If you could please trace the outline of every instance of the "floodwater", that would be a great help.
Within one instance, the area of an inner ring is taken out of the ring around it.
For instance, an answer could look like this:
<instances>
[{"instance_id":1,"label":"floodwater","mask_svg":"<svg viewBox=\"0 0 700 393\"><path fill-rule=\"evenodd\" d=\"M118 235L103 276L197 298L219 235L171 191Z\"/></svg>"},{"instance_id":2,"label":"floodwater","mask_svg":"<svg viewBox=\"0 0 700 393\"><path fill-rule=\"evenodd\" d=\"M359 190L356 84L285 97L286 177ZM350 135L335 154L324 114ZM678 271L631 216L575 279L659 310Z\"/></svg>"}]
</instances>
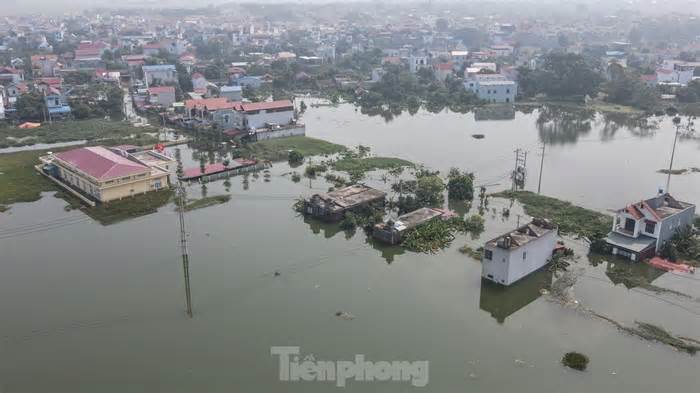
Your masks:
<instances>
[{"instance_id":1,"label":"floodwater","mask_svg":"<svg viewBox=\"0 0 700 393\"><path fill-rule=\"evenodd\" d=\"M187 188L189 197L232 193L229 203L186 213L195 318L186 319L176 213L171 203L156 213L108 226L98 224L78 211L64 211L65 202L48 193L38 202L17 204L0 216L0 311L4 317L0 329L0 392L328 392L336 389L334 382L280 382L278 359L270 354L271 346L300 346L302 354L324 361L353 360L357 353L372 361L429 361L429 382L422 392L488 391L697 392L698 358L624 334L606 322L541 294L555 277L543 270L507 290L480 281L480 263L458 252L464 243L474 247L514 227L519 208L514 206L508 218L499 213L510 202L496 199L490 201L485 232L479 237L459 236L449 248L432 256L369 243L361 230L354 234L298 216L290 207L296 198L329 188L322 179L291 182L287 164L274 164L269 183L261 176L237 177ZM472 114L404 115L390 122L356 113L351 107L309 109L305 117L309 134L349 145L365 143L377 154L401 156L440 170L455 166L476 171L478 179L508 187L508 178L498 179L512 166L515 147L530 148L528 190L536 186L537 114L517 114L513 121L475 122ZM623 127L610 139L601 140L598 119L588 132L547 146L542 187L545 193L604 209L654 193L658 183L666 180L653 171L663 167L671 143L667 119L653 135L639 136ZM689 295L660 294L614 282L609 273L615 267L638 268L612 260L592 266L582 254L583 245L570 238L567 243L580 257L571 269L584 269L573 291L581 305L626 324L648 321L683 336L700 337L700 289L697 278L667 274L652 274L653 284ZM365 382L350 380L345 391L413 391L410 382ZM674 176L672 186L683 200L698 201L698 180L691 175ZM559 362L565 351L581 351L592 359L587 372L567 370ZM678 167L697 165L698 141L682 140L677 151ZM192 151L183 147L182 156L186 167L199 165ZM372 186L387 187L376 172L367 180ZM611 172L633 174L613 182ZM354 315L354 319L337 318L338 310ZM486 135L479 141L470 136L478 132Z\"/></svg>"},{"instance_id":2,"label":"floodwater","mask_svg":"<svg viewBox=\"0 0 700 393\"><path fill-rule=\"evenodd\" d=\"M542 193L570 201L582 206L603 210L620 208L631 202L655 196L659 188L666 188L667 175L656 172L668 168L676 130L669 116L653 117L642 123L623 115L603 115L590 111L562 111L551 107L529 113L515 112L512 120L474 120L481 117L479 112L466 114L443 112L437 115L422 110L412 116L407 113L387 121L380 116L362 116L352 105L313 108L303 117L308 135L349 146L360 144L370 146L375 154L401 157L445 172L452 166L476 173L476 182L498 188L509 188L510 174L515 165L515 149L527 151L527 175L526 189L537 191L543 141L547 142L546 146L541 188ZM700 130L678 140L674 162L674 169L700 167ZM700 172L672 176L670 190L678 199L700 204ZM484 134L484 139L474 139L473 134ZM681 125L685 128L689 120L684 118Z\"/></svg>"}]
</instances>

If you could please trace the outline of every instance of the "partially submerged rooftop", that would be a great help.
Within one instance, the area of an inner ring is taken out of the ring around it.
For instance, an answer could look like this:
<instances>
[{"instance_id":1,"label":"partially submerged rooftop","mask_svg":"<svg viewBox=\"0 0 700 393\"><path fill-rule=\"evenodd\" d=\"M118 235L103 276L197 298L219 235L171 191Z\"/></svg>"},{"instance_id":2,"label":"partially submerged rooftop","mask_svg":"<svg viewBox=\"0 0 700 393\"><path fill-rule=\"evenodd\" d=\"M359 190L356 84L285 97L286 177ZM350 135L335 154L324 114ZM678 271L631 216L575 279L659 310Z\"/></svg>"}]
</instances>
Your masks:
<instances>
[{"instance_id":1,"label":"partially submerged rooftop","mask_svg":"<svg viewBox=\"0 0 700 393\"><path fill-rule=\"evenodd\" d=\"M547 220L538 218L534 218L531 222L520 227L515 230L500 236L487 242L486 246L497 247L513 250L518 248L541 237L546 234L557 229L556 226Z\"/></svg>"},{"instance_id":2,"label":"partially submerged rooftop","mask_svg":"<svg viewBox=\"0 0 700 393\"><path fill-rule=\"evenodd\" d=\"M341 210L347 209L366 203L385 198L386 194L385 192L372 188L362 184L356 184L323 194L315 194L311 199L312 201L319 199L329 203L331 203Z\"/></svg>"},{"instance_id":3,"label":"partially submerged rooftop","mask_svg":"<svg viewBox=\"0 0 700 393\"><path fill-rule=\"evenodd\" d=\"M404 229L410 229L415 227L418 225L430 220L443 214L443 211L435 209L425 207L405 214L398 217L394 224L403 224Z\"/></svg>"}]
</instances>

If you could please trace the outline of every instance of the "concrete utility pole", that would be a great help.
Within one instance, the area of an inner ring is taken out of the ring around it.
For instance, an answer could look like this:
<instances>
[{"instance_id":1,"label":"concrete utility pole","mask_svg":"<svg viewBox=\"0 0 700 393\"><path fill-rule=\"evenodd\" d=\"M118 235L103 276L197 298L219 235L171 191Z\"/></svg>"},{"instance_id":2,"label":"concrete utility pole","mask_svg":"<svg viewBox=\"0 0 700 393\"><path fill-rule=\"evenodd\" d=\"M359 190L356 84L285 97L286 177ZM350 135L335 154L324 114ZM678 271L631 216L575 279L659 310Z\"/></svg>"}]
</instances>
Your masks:
<instances>
[{"instance_id":1,"label":"concrete utility pole","mask_svg":"<svg viewBox=\"0 0 700 393\"><path fill-rule=\"evenodd\" d=\"M676 127L676 129L672 151L667 178L666 191L664 192L669 193L670 191L670 183L672 174L673 164L675 153L676 145L678 137L680 125L681 118L677 116L672 120Z\"/></svg>"},{"instance_id":2,"label":"concrete utility pole","mask_svg":"<svg viewBox=\"0 0 700 393\"><path fill-rule=\"evenodd\" d=\"M544 159L545 155L546 141L543 140L542 150L541 157L541 163L539 176L537 193L540 194L541 189L541 185L543 169Z\"/></svg>"},{"instance_id":3,"label":"concrete utility pole","mask_svg":"<svg viewBox=\"0 0 700 393\"><path fill-rule=\"evenodd\" d=\"M180 239L185 284L186 300L186 310L188 317L192 318L191 294L190 289L189 262L187 247L187 236L185 228L184 214L185 202L186 200L184 187L180 181L178 188L178 211L180 230Z\"/></svg>"}]
</instances>

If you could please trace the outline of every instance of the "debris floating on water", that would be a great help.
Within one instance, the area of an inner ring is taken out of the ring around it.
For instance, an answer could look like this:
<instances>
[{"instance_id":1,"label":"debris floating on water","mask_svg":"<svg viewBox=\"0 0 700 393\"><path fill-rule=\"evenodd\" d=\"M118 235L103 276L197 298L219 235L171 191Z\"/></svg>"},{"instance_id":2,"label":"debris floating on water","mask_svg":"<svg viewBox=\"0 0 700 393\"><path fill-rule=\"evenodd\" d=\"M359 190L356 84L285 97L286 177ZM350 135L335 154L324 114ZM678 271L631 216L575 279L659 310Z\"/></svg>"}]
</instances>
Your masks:
<instances>
[{"instance_id":1,"label":"debris floating on water","mask_svg":"<svg viewBox=\"0 0 700 393\"><path fill-rule=\"evenodd\" d=\"M486 136L483 134L472 134L472 138L477 139L482 139Z\"/></svg>"},{"instance_id":2,"label":"debris floating on water","mask_svg":"<svg viewBox=\"0 0 700 393\"><path fill-rule=\"evenodd\" d=\"M341 311L337 311L335 314L335 316L345 320L351 320L355 318L355 316L347 312Z\"/></svg>"}]
</instances>

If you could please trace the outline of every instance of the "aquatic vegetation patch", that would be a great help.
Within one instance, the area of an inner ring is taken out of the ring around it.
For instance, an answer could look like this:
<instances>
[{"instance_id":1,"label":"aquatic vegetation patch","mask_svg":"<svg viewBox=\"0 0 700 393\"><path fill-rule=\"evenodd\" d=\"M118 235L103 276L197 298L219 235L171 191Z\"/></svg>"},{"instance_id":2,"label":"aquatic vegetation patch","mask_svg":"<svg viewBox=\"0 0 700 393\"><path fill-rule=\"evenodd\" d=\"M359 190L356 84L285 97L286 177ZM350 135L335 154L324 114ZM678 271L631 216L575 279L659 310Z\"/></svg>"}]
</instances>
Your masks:
<instances>
[{"instance_id":1,"label":"aquatic vegetation patch","mask_svg":"<svg viewBox=\"0 0 700 393\"><path fill-rule=\"evenodd\" d=\"M347 147L318 139L304 136L292 136L294 137L281 138L249 143L242 146L242 155L245 157L255 157L261 160L280 161L284 161L289 159L289 153L292 149L305 157L317 155L325 155L339 153L345 151Z\"/></svg>"},{"instance_id":2,"label":"aquatic vegetation patch","mask_svg":"<svg viewBox=\"0 0 700 393\"><path fill-rule=\"evenodd\" d=\"M559 228L560 232L567 234L577 234L581 236L590 238L595 237L602 233L606 233L610 230L613 218L602 213L576 206L568 202L526 191L503 191L491 196L518 200L522 204L527 215L535 217L545 218L554 222Z\"/></svg>"},{"instance_id":3,"label":"aquatic vegetation patch","mask_svg":"<svg viewBox=\"0 0 700 393\"><path fill-rule=\"evenodd\" d=\"M483 251L484 251L483 247L479 247L476 249L474 249L468 246L469 245L465 245L459 248L459 252L479 261L482 259Z\"/></svg>"},{"instance_id":4,"label":"aquatic vegetation patch","mask_svg":"<svg viewBox=\"0 0 700 393\"><path fill-rule=\"evenodd\" d=\"M567 352L562 359L562 364L570 368L581 371L585 371L589 362L589 358L585 355L581 353L575 352Z\"/></svg>"},{"instance_id":5,"label":"aquatic vegetation patch","mask_svg":"<svg viewBox=\"0 0 700 393\"><path fill-rule=\"evenodd\" d=\"M483 231L483 218L477 216L473 216L466 220L458 217L454 217L446 220L434 220L410 230L405 234L402 242L402 246L414 252L434 253L450 246L457 233L478 232Z\"/></svg>"},{"instance_id":6,"label":"aquatic vegetation patch","mask_svg":"<svg viewBox=\"0 0 700 393\"><path fill-rule=\"evenodd\" d=\"M367 172L377 170L387 170L402 167L412 167L414 164L409 161L398 158L388 157L366 157L362 158L356 157L345 157L335 161L332 165L333 169L344 172Z\"/></svg>"}]
</instances>

